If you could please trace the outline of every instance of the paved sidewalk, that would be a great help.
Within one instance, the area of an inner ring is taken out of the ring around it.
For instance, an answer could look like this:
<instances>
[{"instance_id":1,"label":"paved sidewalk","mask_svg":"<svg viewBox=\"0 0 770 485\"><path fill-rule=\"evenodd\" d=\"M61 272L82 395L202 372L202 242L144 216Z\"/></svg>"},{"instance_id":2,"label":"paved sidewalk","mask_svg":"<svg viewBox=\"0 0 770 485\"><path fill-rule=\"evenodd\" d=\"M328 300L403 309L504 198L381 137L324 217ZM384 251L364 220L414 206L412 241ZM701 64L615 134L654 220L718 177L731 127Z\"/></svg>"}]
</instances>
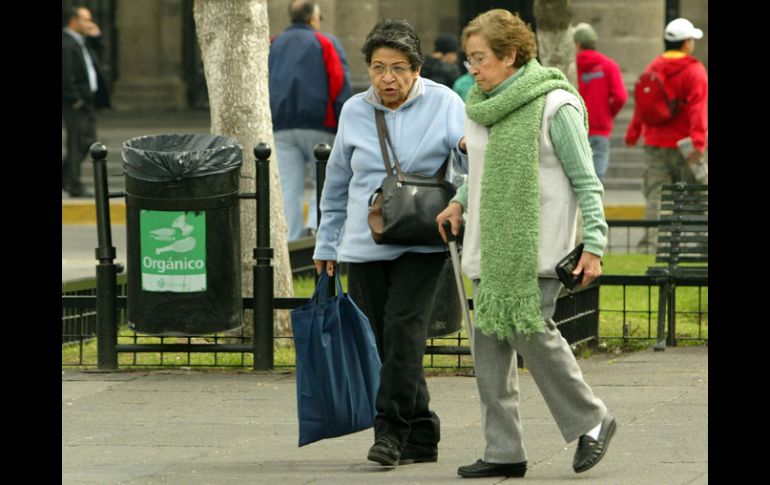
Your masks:
<instances>
[{"instance_id":1,"label":"paved sidewalk","mask_svg":"<svg viewBox=\"0 0 770 485\"><path fill-rule=\"evenodd\" d=\"M456 475L457 467L479 459L484 447L476 386L473 377L430 377L428 381L433 407L443 421L438 463L410 465L387 469L366 460L366 453L372 442L372 429L297 448L296 383L292 372L166 370L162 371L87 372L64 369L62 377L62 484L333 484L348 483L381 484L501 483L501 478L463 480ZM700 485L708 483L708 347L679 347L660 352L649 350L619 356L600 354L579 361L587 381L618 419L619 429L603 462L579 476L571 468L576 442L565 444L530 374L521 374L521 411L530 467L525 479L528 484L558 484L576 481L584 484L631 485Z\"/></svg>"}]
</instances>

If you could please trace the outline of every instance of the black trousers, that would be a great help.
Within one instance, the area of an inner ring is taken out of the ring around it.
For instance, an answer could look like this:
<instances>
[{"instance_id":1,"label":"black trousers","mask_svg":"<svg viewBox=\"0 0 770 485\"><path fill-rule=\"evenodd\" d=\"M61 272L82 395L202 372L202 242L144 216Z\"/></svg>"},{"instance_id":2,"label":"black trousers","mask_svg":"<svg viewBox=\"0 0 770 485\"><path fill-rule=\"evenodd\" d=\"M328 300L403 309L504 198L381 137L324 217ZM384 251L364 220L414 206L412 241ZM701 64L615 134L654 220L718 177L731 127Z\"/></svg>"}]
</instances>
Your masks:
<instances>
[{"instance_id":1,"label":"black trousers","mask_svg":"<svg viewBox=\"0 0 770 485\"><path fill-rule=\"evenodd\" d=\"M65 125L67 139L66 146L67 150L62 166L62 188L66 190L72 195L78 195L83 192L83 185L80 179L81 175L81 163L88 154L89 147L95 142L96 137L94 108L85 105L78 109L67 106L62 106L62 115Z\"/></svg>"},{"instance_id":2,"label":"black trousers","mask_svg":"<svg viewBox=\"0 0 770 485\"><path fill-rule=\"evenodd\" d=\"M402 446L409 445L434 450L440 439L440 421L437 415L429 409L429 395L423 371L423 357L425 352L430 310L440 271L446 257L443 252L425 254L419 253L406 253L395 260L349 264L348 293L370 321L375 335L379 354L382 362L381 383L376 402L377 414L374 427L375 439L383 437L389 438Z\"/></svg>"}]
</instances>

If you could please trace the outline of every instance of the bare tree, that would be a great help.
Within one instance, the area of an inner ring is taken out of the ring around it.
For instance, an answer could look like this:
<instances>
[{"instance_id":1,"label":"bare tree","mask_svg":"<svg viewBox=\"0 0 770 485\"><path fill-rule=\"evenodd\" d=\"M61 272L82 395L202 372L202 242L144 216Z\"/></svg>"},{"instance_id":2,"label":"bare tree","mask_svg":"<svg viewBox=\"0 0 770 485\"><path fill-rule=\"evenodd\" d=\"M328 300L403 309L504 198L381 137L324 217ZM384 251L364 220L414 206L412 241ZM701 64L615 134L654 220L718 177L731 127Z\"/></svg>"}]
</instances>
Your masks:
<instances>
[{"instance_id":1,"label":"bare tree","mask_svg":"<svg viewBox=\"0 0 770 485\"><path fill-rule=\"evenodd\" d=\"M571 32L572 12L572 0L535 0L533 8L537 27L537 39L540 61L543 66L555 67L561 70L573 85L577 87L577 79L575 59L575 48Z\"/></svg>"},{"instance_id":2,"label":"bare tree","mask_svg":"<svg viewBox=\"0 0 770 485\"><path fill-rule=\"evenodd\" d=\"M194 17L207 83L211 113L211 133L233 137L241 143L244 152L240 183L240 192L255 192L255 169L253 148L259 141L274 145L268 89L269 29L266 0L194 0ZM270 219L271 245L274 249L274 257L276 296L293 296L293 285L287 243L287 232L277 162L273 154L270 165ZM255 246L256 214L254 200L241 200L241 259L243 290L246 295L252 296L253 280L252 267L254 263L252 250ZM291 326L287 311L276 312L276 335L291 335ZM246 332L250 333L252 323L245 321Z\"/></svg>"}]
</instances>

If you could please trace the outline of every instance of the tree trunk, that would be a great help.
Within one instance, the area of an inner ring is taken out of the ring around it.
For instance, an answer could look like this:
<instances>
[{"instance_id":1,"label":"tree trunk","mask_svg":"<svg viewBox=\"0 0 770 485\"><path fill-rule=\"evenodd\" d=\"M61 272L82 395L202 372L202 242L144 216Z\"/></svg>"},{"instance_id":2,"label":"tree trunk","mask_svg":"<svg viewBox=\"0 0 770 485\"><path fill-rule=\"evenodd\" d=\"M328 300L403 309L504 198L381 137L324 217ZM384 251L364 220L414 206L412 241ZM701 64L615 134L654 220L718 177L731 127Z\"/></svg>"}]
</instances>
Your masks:
<instances>
[{"instance_id":1,"label":"tree trunk","mask_svg":"<svg viewBox=\"0 0 770 485\"><path fill-rule=\"evenodd\" d=\"M537 27L537 36L538 50L540 61L543 66L556 67L563 72L571 84L577 87L577 79L575 59L576 52L571 30L572 13L571 0L535 0L533 8Z\"/></svg>"},{"instance_id":2,"label":"tree trunk","mask_svg":"<svg viewBox=\"0 0 770 485\"><path fill-rule=\"evenodd\" d=\"M243 147L243 164L241 168L240 191L255 193L255 160L253 149L257 143L264 142L274 146L268 87L269 30L266 0L194 0L194 17L207 83L211 113L211 133L236 138ZM273 152L270 163L270 217L271 245L274 249L275 297L293 297L293 284L288 251L287 234L277 162ZM241 202L241 258L243 294L253 297L253 249L256 244L256 201L244 198ZM288 311L275 311L275 336L291 336L291 327ZM245 314L244 329L246 334L251 336L253 328L253 315L250 311Z\"/></svg>"}]
</instances>

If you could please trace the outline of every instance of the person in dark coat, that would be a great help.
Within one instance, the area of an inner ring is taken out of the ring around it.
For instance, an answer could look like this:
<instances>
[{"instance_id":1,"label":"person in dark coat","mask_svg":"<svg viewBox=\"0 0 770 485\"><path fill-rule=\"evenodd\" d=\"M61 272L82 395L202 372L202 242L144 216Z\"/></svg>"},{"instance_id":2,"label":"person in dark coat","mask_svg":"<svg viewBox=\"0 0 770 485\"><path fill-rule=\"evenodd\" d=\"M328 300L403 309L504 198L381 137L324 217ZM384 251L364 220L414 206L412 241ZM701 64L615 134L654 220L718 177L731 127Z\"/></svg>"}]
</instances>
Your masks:
<instances>
[{"instance_id":1,"label":"person in dark coat","mask_svg":"<svg viewBox=\"0 0 770 485\"><path fill-rule=\"evenodd\" d=\"M62 189L67 191L71 197L89 197L80 179L81 165L96 137L95 128L95 108L110 107L109 95L104 77L101 70L96 52L89 44L89 39L100 38L101 32L88 8L78 6L66 10L63 16L64 26L62 30L62 116L65 126L67 139L66 146L67 150L62 162Z\"/></svg>"}]
</instances>

